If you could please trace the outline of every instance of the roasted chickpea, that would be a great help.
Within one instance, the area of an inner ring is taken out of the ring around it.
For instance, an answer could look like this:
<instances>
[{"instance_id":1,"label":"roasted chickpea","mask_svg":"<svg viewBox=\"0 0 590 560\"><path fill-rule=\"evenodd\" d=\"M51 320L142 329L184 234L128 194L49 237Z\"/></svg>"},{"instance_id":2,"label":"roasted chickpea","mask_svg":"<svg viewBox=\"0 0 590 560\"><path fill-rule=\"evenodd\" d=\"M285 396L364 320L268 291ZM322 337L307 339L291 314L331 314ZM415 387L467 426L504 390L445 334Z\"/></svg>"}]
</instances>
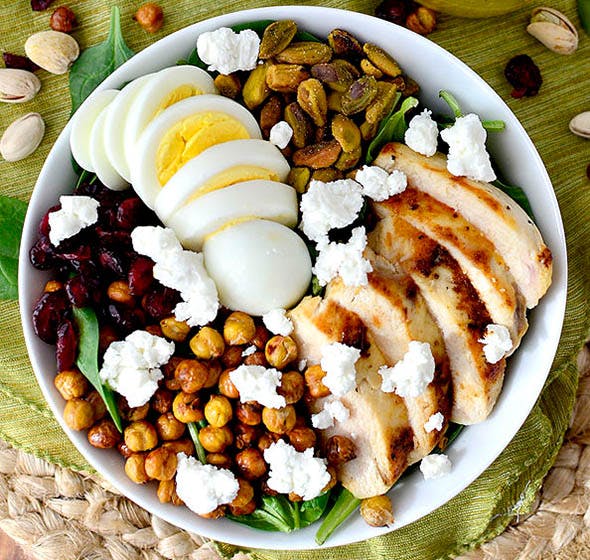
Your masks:
<instances>
[{"instance_id":1,"label":"roasted chickpea","mask_svg":"<svg viewBox=\"0 0 590 560\"><path fill-rule=\"evenodd\" d=\"M233 413L231 404L225 396L219 395L212 395L209 401L205 406L204 411L205 418L211 426L218 427L224 426L231 420Z\"/></svg>"},{"instance_id":2,"label":"roasted chickpea","mask_svg":"<svg viewBox=\"0 0 590 560\"><path fill-rule=\"evenodd\" d=\"M177 458L175 453L168 448L163 447L159 447L148 454L145 459L145 469L146 473L150 478L158 480L172 480L176 472L177 466Z\"/></svg>"},{"instance_id":3,"label":"roasted chickpea","mask_svg":"<svg viewBox=\"0 0 590 560\"><path fill-rule=\"evenodd\" d=\"M326 486L322 489L322 493L327 491L334 487L337 483L338 481L336 468L331 465L327 465L327 470L330 475L330 480Z\"/></svg>"},{"instance_id":4,"label":"roasted chickpea","mask_svg":"<svg viewBox=\"0 0 590 560\"><path fill-rule=\"evenodd\" d=\"M113 327L109 325L105 325L100 328L99 333L99 350L102 355L105 352L112 342L117 341L119 338L117 333Z\"/></svg>"},{"instance_id":5,"label":"roasted chickpea","mask_svg":"<svg viewBox=\"0 0 590 560\"><path fill-rule=\"evenodd\" d=\"M221 334L216 330L210 327L202 327L195 336L192 337L189 344L191 349L197 358L207 360L217 358L222 356L225 350L225 343Z\"/></svg>"},{"instance_id":6,"label":"roasted chickpea","mask_svg":"<svg viewBox=\"0 0 590 560\"><path fill-rule=\"evenodd\" d=\"M92 405L83 399L75 398L67 401L63 412L64 420L68 426L74 430L79 431L89 428L94 422L94 413Z\"/></svg>"},{"instance_id":7,"label":"roasted chickpea","mask_svg":"<svg viewBox=\"0 0 590 560\"><path fill-rule=\"evenodd\" d=\"M394 520L391 499L386 495L381 495L368 498L362 500L360 506L360 514L367 524L376 527L389 526L393 524Z\"/></svg>"},{"instance_id":8,"label":"roasted chickpea","mask_svg":"<svg viewBox=\"0 0 590 560\"><path fill-rule=\"evenodd\" d=\"M157 496L161 503L171 503L178 506L183 504L182 500L178 496L176 489L176 484L174 480L163 480L158 483Z\"/></svg>"},{"instance_id":9,"label":"roasted chickpea","mask_svg":"<svg viewBox=\"0 0 590 560\"><path fill-rule=\"evenodd\" d=\"M167 363L161 366L161 370L165 378L168 379L175 378L175 373L177 366L185 359L178 356L172 356Z\"/></svg>"},{"instance_id":10,"label":"roasted chickpea","mask_svg":"<svg viewBox=\"0 0 590 560\"><path fill-rule=\"evenodd\" d=\"M265 354L261 351L258 351L246 356L243 363L246 365L257 365L267 367L268 365Z\"/></svg>"},{"instance_id":11,"label":"roasted chickpea","mask_svg":"<svg viewBox=\"0 0 590 560\"><path fill-rule=\"evenodd\" d=\"M164 382L164 387L168 390L175 392L179 391L181 390L180 383L177 378L166 378Z\"/></svg>"},{"instance_id":12,"label":"roasted chickpea","mask_svg":"<svg viewBox=\"0 0 590 560\"><path fill-rule=\"evenodd\" d=\"M266 327L262 325L258 325L255 330L255 334L251 341L251 343L255 345L259 350L264 350L266 344L271 337L272 336L270 332Z\"/></svg>"},{"instance_id":13,"label":"roasted chickpea","mask_svg":"<svg viewBox=\"0 0 590 560\"><path fill-rule=\"evenodd\" d=\"M201 407L200 398L193 394L182 392L177 394L173 402L173 414L179 421L184 423L197 422L203 419L204 417Z\"/></svg>"},{"instance_id":14,"label":"roasted chickpea","mask_svg":"<svg viewBox=\"0 0 590 560\"><path fill-rule=\"evenodd\" d=\"M197 360L189 359L185 359L178 364L175 370L175 378L179 381L181 389L186 393L195 393L204 387L208 376L208 367L204 363Z\"/></svg>"},{"instance_id":15,"label":"roasted chickpea","mask_svg":"<svg viewBox=\"0 0 590 560\"><path fill-rule=\"evenodd\" d=\"M220 362L216 360L212 360L208 362L208 374L207 379L205 383L204 388L209 389L214 387L218 384L223 368Z\"/></svg>"},{"instance_id":16,"label":"roasted chickpea","mask_svg":"<svg viewBox=\"0 0 590 560\"><path fill-rule=\"evenodd\" d=\"M238 479L239 487L238 494L229 505L230 512L234 515L246 515L253 512L256 507L256 503L254 497L254 489L251 483L244 479L240 478Z\"/></svg>"},{"instance_id":17,"label":"roasted chickpea","mask_svg":"<svg viewBox=\"0 0 590 560\"><path fill-rule=\"evenodd\" d=\"M160 414L164 414L172 410L172 405L174 397L172 392L164 388L159 388L154 394L151 400L151 406L154 411Z\"/></svg>"},{"instance_id":18,"label":"roasted chickpea","mask_svg":"<svg viewBox=\"0 0 590 560\"><path fill-rule=\"evenodd\" d=\"M102 397L96 390L92 390L85 399L92 407L94 416L94 420L97 421L105 417L107 413L106 406Z\"/></svg>"},{"instance_id":19,"label":"roasted chickpea","mask_svg":"<svg viewBox=\"0 0 590 560\"><path fill-rule=\"evenodd\" d=\"M239 393L237 389L231 380L230 374L233 369L225 369L221 374L218 383L218 388L221 394L229 398L235 399L239 398Z\"/></svg>"},{"instance_id":20,"label":"roasted chickpea","mask_svg":"<svg viewBox=\"0 0 590 560\"><path fill-rule=\"evenodd\" d=\"M151 334L155 336L163 337L164 336L162 332L162 330L159 324L157 325L147 325L145 328L146 331Z\"/></svg>"},{"instance_id":21,"label":"roasted chickpea","mask_svg":"<svg viewBox=\"0 0 590 560\"><path fill-rule=\"evenodd\" d=\"M252 513L256 508L256 501L254 498L242 506L232 506L231 504L228 506L231 513L236 516L244 515L248 515Z\"/></svg>"},{"instance_id":22,"label":"roasted chickpea","mask_svg":"<svg viewBox=\"0 0 590 560\"><path fill-rule=\"evenodd\" d=\"M145 403L144 405L137 407L130 408L126 398L120 395L117 399L117 406L120 412L121 416L125 421L132 422L142 420L146 418L149 411L149 403Z\"/></svg>"},{"instance_id":23,"label":"roasted chickpea","mask_svg":"<svg viewBox=\"0 0 590 560\"><path fill-rule=\"evenodd\" d=\"M282 439L280 435L275 433L266 432L259 438L257 446L259 450L263 452L265 450L280 439Z\"/></svg>"},{"instance_id":24,"label":"roasted chickpea","mask_svg":"<svg viewBox=\"0 0 590 560\"><path fill-rule=\"evenodd\" d=\"M279 409L264 407L262 413L262 420L267 429L272 432L280 434L284 434L294 428L296 420L296 413L294 408L291 404Z\"/></svg>"},{"instance_id":25,"label":"roasted chickpea","mask_svg":"<svg viewBox=\"0 0 590 560\"><path fill-rule=\"evenodd\" d=\"M267 467L262 454L257 448L248 448L238 453L235 457L236 466L241 476L248 480L254 480L261 477L266 473Z\"/></svg>"},{"instance_id":26,"label":"roasted chickpea","mask_svg":"<svg viewBox=\"0 0 590 560\"><path fill-rule=\"evenodd\" d=\"M241 345L250 343L256 333L256 327L253 318L245 313L239 311L235 311L229 315L225 322L223 330L223 334L225 342L230 345Z\"/></svg>"},{"instance_id":27,"label":"roasted chickpea","mask_svg":"<svg viewBox=\"0 0 590 560\"><path fill-rule=\"evenodd\" d=\"M107 289L107 295L110 300L125 306L131 307L135 305L135 299L131 292L130 288L127 282L120 280L116 280L109 285Z\"/></svg>"},{"instance_id":28,"label":"roasted chickpea","mask_svg":"<svg viewBox=\"0 0 590 560\"><path fill-rule=\"evenodd\" d=\"M208 453L206 456L207 463L221 468L231 469L232 465L232 460L228 455L220 453Z\"/></svg>"},{"instance_id":29,"label":"roasted chickpea","mask_svg":"<svg viewBox=\"0 0 590 560\"><path fill-rule=\"evenodd\" d=\"M278 492L268 486L268 479L263 479L260 484L260 489L263 494L271 496L275 496L278 495Z\"/></svg>"},{"instance_id":30,"label":"roasted chickpea","mask_svg":"<svg viewBox=\"0 0 590 560\"><path fill-rule=\"evenodd\" d=\"M127 446L124 441L125 440L121 440L117 445L117 449L121 455L125 458L126 458L130 457L133 453Z\"/></svg>"},{"instance_id":31,"label":"roasted chickpea","mask_svg":"<svg viewBox=\"0 0 590 560\"><path fill-rule=\"evenodd\" d=\"M56 292L62 290L63 290L64 286L62 282L55 280L50 280L45 284L44 288L44 292L47 293L52 292Z\"/></svg>"},{"instance_id":32,"label":"roasted chickpea","mask_svg":"<svg viewBox=\"0 0 590 560\"><path fill-rule=\"evenodd\" d=\"M260 435L260 431L259 427L250 426L239 422L235 424L233 429L235 438L235 447L239 450L244 449L253 445Z\"/></svg>"},{"instance_id":33,"label":"roasted chickpea","mask_svg":"<svg viewBox=\"0 0 590 560\"><path fill-rule=\"evenodd\" d=\"M314 398L319 398L327 396L331 394L330 389L324 385L322 381L326 374L319 365L314 365L307 368L304 375L306 384L310 394Z\"/></svg>"},{"instance_id":34,"label":"roasted chickpea","mask_svg":"<svg viewBox=\"0 0 590 560\"><path fill-rule=\"evenodd\" d=\"M116 446L121 439L121 435L113 422L107 419L102 419L88 430L87 437L88 440L91 445L98 448L111 448Z\"/></svg>"},{"instance_id":35,"label":"roasted chickpea","mask_svg":"<svg viewBox=\"0 0 590 560\"><path fill-rule=\"evenodd\" d=\"M258 425L262 422L261 405L255 402L240 403L242 402L236 404L235 409L235 416L237 420L245 424L252 426Z\"/></svg>"},{"instance_id":36,"label":"roasted chickpea","mask_svg":"<svg viewBox=\"0 0 590 560\"><path fill-rule=\"evenodd\" d=\"M265 355L269 365L278 369L283 369L290 363L297 359L298 351L295 341L289 336L275 335L267 343L265 347Z\"/></svg>"},{"instance_id":37,"label":"roasted chickpea","mask_svg":"<svg viewBox=\"0 0 590 560\"><path fill-rule=\"evenodd\" d=\"M221 358L222 365L227 368L235 368L241 364L243 359L242 355L243 349L238 346L230 346L225 349L224 353Z\"/></svg>"},{"instance_id":38,"label":"roasted chickpea","mask_svg":"<svg viewBox=\"0 0 590 560\"><path fill-rule=\"evenodd\" d=\"M65 400L70 400L74 398L81 398L88 392L89 385L85 377L77 370L64 370L56 375L54 379L54 385Z\"/></svg>"},{"instance_id":39,"label":"roasted chickpea","mask_svg":"<svg viewBox=\"0 0 590 560\"><path fill-rule=\"evenodd\" d=\"M145 467L145 458L143 454L139 453L132 453L127 459L125 463L125 471L128 477L135 483L142 484L149 481L149 477L146 472Z\"/></svg>"},{"instance_id":40,"label":"roasted chickpea","mask_svg":"<svg viewBox=\"0 0 590 560\"><path fill-rule=\"evenodd\" d=\"M354 442L347 437L339 435L331 436L326 443L326 458L329 464L336 466L340 465L353 459L356 457L356 448Z\"/></svg>"},{"instance_id":41,"label":"roasted chickpea","mask_svg":"<svg viewBox=\"0 0 590 560\"><path fill-rule=\"evenodd\" d=\"M187 438L177 440L173 441L167 441L162 444L162 446L171 449L175 454L180 453L184 453L188 456L194 455L195 449L194 444L191 439Z\"/></svg>"},{"instance_id":42,"label":"roasted chickpea","mask_svg":"<svg viewBox=\"0 0 590 560\"><path fill-rule=\"evenodd\" d=\"M312 448L316 445L317 439L315 431L308 427L295 427L287 433L289 439L289 443L298 451L302 453L305 449Z\"/></svg>"},{"instance_id":43,"label":"roasted chickpea","mask_svg":"<svg viewBox=\"0 0 590 560\"><path fill-rule=\"evenodd\" d=\"M303 498L299 495L294 492L290 492L288 495L288 497L289 501L294 502L299 502L303 501Z\"/></svg>"},{"instance_id":44,"label":"roasted chickpea","mask_svg":"<svg viewBox=\"0 0 590 560\"><path fill-rule=\"evenodd\" d=\"M161 440L168 441L176 440L182 437L185 433L186 425L177 419L172 412L168 412L161 415L155 420L155 427L159 437Z\"/></svg>"},{"instance_id":45,"label":"roasted chickpea","mask_svg":"<svg viewBox=\"0 0 590 560\"><path fill-rule=\"evenodd\" d=\"M298 402L303 396L305 389L305 379L301 374L295 371L290 371L282 374L281 383L276 392L285 398L287 404L292 404Z\"/></svg>"},{"instance_id":46,"label":"roasted chickpea","mask_svg":"<svg viewBox=\"0 0 590 560\"><path fill-rule=\"evenodd\" d=\"M163 9L157 4L152 2L148 2L139 7L134 16L134 18L143 29L149 33L155 33L163 26Z\"/></svg>"},{"instance_id":47,"label":"roasted chickpea","mask_svg":"<svg viewBox=\"0 0 590 560\"><path fill-rule=\"evenodd\" d=\"M184 321L179 321L173 316L162 319L160 322L160 326L163 336L175 342L184 342L190 333L190 326Z\"/></svg>"},{"instance_id":48,"label":"roasted chickpea","mask_svg":"<svg viewBox=\"0 0 590 560\"><path fill-rule=\"evenodd\" d=\"M220 505L214 510L208 513L204 514L197 514L201 517L208 519L217 519L225 516L226 510L226 506L222 505Z\"/></svg>"},{"instance_id":49,"label":"roasted chickpea","mask_svg":"<svg viewBox=\"0 0 590 560\"><path fill-rule=\"evenodd\" d=\"M131 451L136 452L146 451L154 448L158 442L157 432L153 425L144 420L134 422L125 428L124 433L124 437L125 443Z\"/></svg>"},{"instance_id":50,"label":"roasted chickpea","mask_svg":"<svg viewBox=\"0 0 590 560\"><path fill-rule=\"evenodd\" d=\"M219 428L211 426L206 426L199 430L198 438L200 442L206 451L214 453L222 453L229 446L233 443L233 434L228 426L224 426Z\"/></svg>"}]
</instances>

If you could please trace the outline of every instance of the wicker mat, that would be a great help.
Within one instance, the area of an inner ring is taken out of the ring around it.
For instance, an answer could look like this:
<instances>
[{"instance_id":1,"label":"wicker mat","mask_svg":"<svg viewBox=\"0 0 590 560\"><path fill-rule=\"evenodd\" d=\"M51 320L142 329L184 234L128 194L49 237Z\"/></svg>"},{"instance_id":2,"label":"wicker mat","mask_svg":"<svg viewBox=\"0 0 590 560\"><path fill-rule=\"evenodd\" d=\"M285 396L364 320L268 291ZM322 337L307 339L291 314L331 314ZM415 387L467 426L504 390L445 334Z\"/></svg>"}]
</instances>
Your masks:
<instances>
[{"instance_id":1,"label":"wicker mat","mask_svg":"<svg viewBox=\"0 0 590 560\"><path fill-rule=\"evenodd\" d=\"M13 448L0 440L0 527L35 558L51 560L136 560L184 559L191 560L218 560L220 556L211 544L199 536L179 529L150 514L121 495L98 475L86 476L49 463ZM576 404L571 424L560 452L547 477L530 513L515 520L505 532L480 548L456 560L516 560L583 559L590 558L590 345L579 353L578 362L580 377ZM232 560L247 560L248 555L236 554Z\"/></svg>"}]
</instances>

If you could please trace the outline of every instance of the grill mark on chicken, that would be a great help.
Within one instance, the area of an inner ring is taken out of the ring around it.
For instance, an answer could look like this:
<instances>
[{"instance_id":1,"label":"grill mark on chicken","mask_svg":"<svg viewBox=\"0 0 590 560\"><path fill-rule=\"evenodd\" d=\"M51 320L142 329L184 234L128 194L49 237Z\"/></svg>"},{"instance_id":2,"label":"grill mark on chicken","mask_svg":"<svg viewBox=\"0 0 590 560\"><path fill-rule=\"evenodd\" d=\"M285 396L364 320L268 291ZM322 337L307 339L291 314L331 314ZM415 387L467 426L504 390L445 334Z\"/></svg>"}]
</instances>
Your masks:
<instances>
[{"instance_id":1,"label":"grill mark on chicken","mask_svg":"<svg viewBox=\"0 0 590 560\"><path fill-rule=\"evenodd\" d=\"M402 463L401 458L406 458L414 448L414 433L411 427L402 428L392 435L390 457L397 468L394 469L393 474L394 481L398 479L406 467L401 467Z\"/></svg>"}]
</instances>

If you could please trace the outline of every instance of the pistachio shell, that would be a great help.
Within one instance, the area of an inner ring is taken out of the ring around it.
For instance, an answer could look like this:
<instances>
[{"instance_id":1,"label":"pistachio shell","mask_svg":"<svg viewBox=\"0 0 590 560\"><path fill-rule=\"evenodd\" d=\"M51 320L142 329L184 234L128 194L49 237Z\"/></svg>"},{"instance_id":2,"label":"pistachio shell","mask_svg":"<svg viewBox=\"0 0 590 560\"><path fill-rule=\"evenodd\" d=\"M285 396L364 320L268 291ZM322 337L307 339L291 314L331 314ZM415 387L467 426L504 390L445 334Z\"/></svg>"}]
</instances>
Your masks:
<instances>
[{"instance_id":1,"label":"pistachio shell","mask_svg":"<svg viewBox=\"0 0 590 560\"><path fill-rule=\"evenodd\" d=\"M590 111L586 111L579 114L572 118L569 124L570 131L575 134L583 138L590 139Z\"/></svg>"},{"instance_id":2,"label":"pistachio shell","mask_svg":"<svg viewBox=\"0 0 590 560\"><path fill-rule=\"evenodd\" d=\"M71 65L79 57L79 48L78 44L74 38L65 33L54 31L43 31L31 35L26 41L24 46L26 54L30 60L42 68L53 74L62 74L66 73Z\"/></svg>"},{"instance_id":3,"label":"pistachio shell","mask_svg":"<svg viewBox=\"0 0 590 560\"><path fill-rule=\"evenodd\" d=\"M41 88L41 82L33 73L25 70L8 68L2 68L0 71L0 101L8 103L22 103L31 100Z\"/></svg>"},{"instance_id":4,"label":"pistachio shell","mask_svg":"<svg viewBox=\"0 0 590 560\"><path fill-rule=\"evenodd\" d=\"M540 7L533 10L530 23L527 27L527 32L537 39L549 49L559 54L571 54L577 50L578 44L578 33L576 28L566 16L557 10L546 7Z\"/></svg>"},{"instance_id":5,"label":"pistachio shell","mask_svg":"<svg viewBox=\"0 0 590 560\"><path fill-rule=\"evenodd\" d=\"M23 159L35 151L39 145L44 135L45 127L44 121L38 113L29 113L11 123L0 139L0 153L6 161L14 162Z\"/></svg>"}]
</instances>

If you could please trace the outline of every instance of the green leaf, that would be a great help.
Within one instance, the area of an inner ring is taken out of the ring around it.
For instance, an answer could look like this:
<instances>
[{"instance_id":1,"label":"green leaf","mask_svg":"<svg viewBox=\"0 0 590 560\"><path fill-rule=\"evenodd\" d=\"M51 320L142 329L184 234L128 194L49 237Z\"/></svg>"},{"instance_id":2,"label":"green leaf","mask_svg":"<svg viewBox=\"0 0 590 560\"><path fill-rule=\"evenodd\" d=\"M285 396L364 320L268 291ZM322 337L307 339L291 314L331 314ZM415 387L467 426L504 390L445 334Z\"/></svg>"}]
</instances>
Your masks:
<instances>
[{"instance_id":1,"label":"green leaf","mask_svg":"<svg viewBox=\"0 0 590 560\"><path fill-rule=\"evenodd\" d=\"M357 498L350 492L343 487L336 501L322 523L316 534L315 539L318 545L323 544L334 531L359 507L361 500Z\"/></svg>"},{"instance_id":2,"label":"green leaf","mask_svg":"<svg viewBox=\"0 0 590 560\"><path fill-rule=\"evenodd\" d=\"M73 64L69 73L69 83L73 114L81 104L99 84L117 68L135 54L126 44L121 32L119 7L113 6L111 13L109 35L103 43L86 49Z\"/></svg>"},{"instance_id":3,"label":"green leaf","mask_svg":"<svg viewBox=\"0 0 590 560\"><path fill-rule=\"evenodd\" d=\"M578 0L577 4L578 8L578 13L581 24L586 33L590 35L590 0Z\"/></svg>"},{"instance_id":4,"label":"green leaf","mask_svg":"<svg viewBox=\"0 0 590 560\"><path fill-rule=\"evenodd\" d=\"M207 425L206 420L202 420L198 422L192 422L188 423L188 427L190 436L193 441L197 455L197 457L202 464L206 464L206 451L200 441L198 436L199 430Z\"/></svg>"},{"instance_id":5,"label":"green leaf","mask_svg":"<svg viewBox=\"0 0 590 560\"><path fill-rule=\"evenodd\" d=\"M99 327L96 315L92 308L81 308L73 307L73 314L79 336L78 353L76 364L80 370L101 396L110 415L118 430L122 433L122 424L119 412L113 391L103 383L99 375L98 361L99 341Z\"/></svg>"},{"instance_id":6,"label":"green leaf","mask_svg":"<svg viewBox=\"0 0 590 560\"><path fill-rule=\"evenodd\" d=\"M439 90L439 97L443 99L449 106L455 117L455 118L459 118L463 115L462 111L457 101L453 95L449 92L444 90Z\"/></svg>"},{"instance_id":7,"label":"green leaf","mask_svg":"<svg viewBox=\"0 0 590 560\"><path fill-rule=\"evenodd\" d=\"M535 219L532 208L528 199L524 191L521 187L517 186L510 185L501 181L502 180L497 179L491 183L504 192L514 200L527 214L534 222Z\"/></svg>"},{"instance_id":8,"label":"green leaf","mask_svg":"<svg viewBox=\"0 0 590 560\"><path fill-rule=\"evenodd\" d=\"M327 507L331 492L328 491L311 500L300 502L299 512L300 520L300 526L305 527L317 521L324 513Z\"/></svg>"},{"instance_id":9,"label":"green leaf","mask_svg":"<svg viewBox=\"0 0 590 560\"><path fill-rule=\"evenodd\" d=\"M18 260L13 258L0 255L0 300L14 300L18 299L18 285L17 281L18 265Z\"/></svg>"},{"instance_id":10,"label":"green leaf","mask_svg":"<svg viewBox=\"0 0 590 560\"><path fill-rule=\"evenodd\" d=\"M0 195L0 299L5 300L18 299L17 279L19 248L23 225L27 207L26 203L16 198Z\"/></svg>"},{"instance_id":11,"label":"green leaf","mask_svg":"<svg viewBox=\"0 0 590 560\"><path fill-rule=\"evenodd\" d=\"M392 109L390 113L381 123L376 136L369 145L365 160L368 165L376 158L378 153L383 146L389 142L396 141L403 141L405 132L408 126L405 120L405 114L411 109L418 105L418 100L413 97L406 98L402 103L398 111L395 110L402 95L398 93Z\"/></svg>"}]
</instances>

